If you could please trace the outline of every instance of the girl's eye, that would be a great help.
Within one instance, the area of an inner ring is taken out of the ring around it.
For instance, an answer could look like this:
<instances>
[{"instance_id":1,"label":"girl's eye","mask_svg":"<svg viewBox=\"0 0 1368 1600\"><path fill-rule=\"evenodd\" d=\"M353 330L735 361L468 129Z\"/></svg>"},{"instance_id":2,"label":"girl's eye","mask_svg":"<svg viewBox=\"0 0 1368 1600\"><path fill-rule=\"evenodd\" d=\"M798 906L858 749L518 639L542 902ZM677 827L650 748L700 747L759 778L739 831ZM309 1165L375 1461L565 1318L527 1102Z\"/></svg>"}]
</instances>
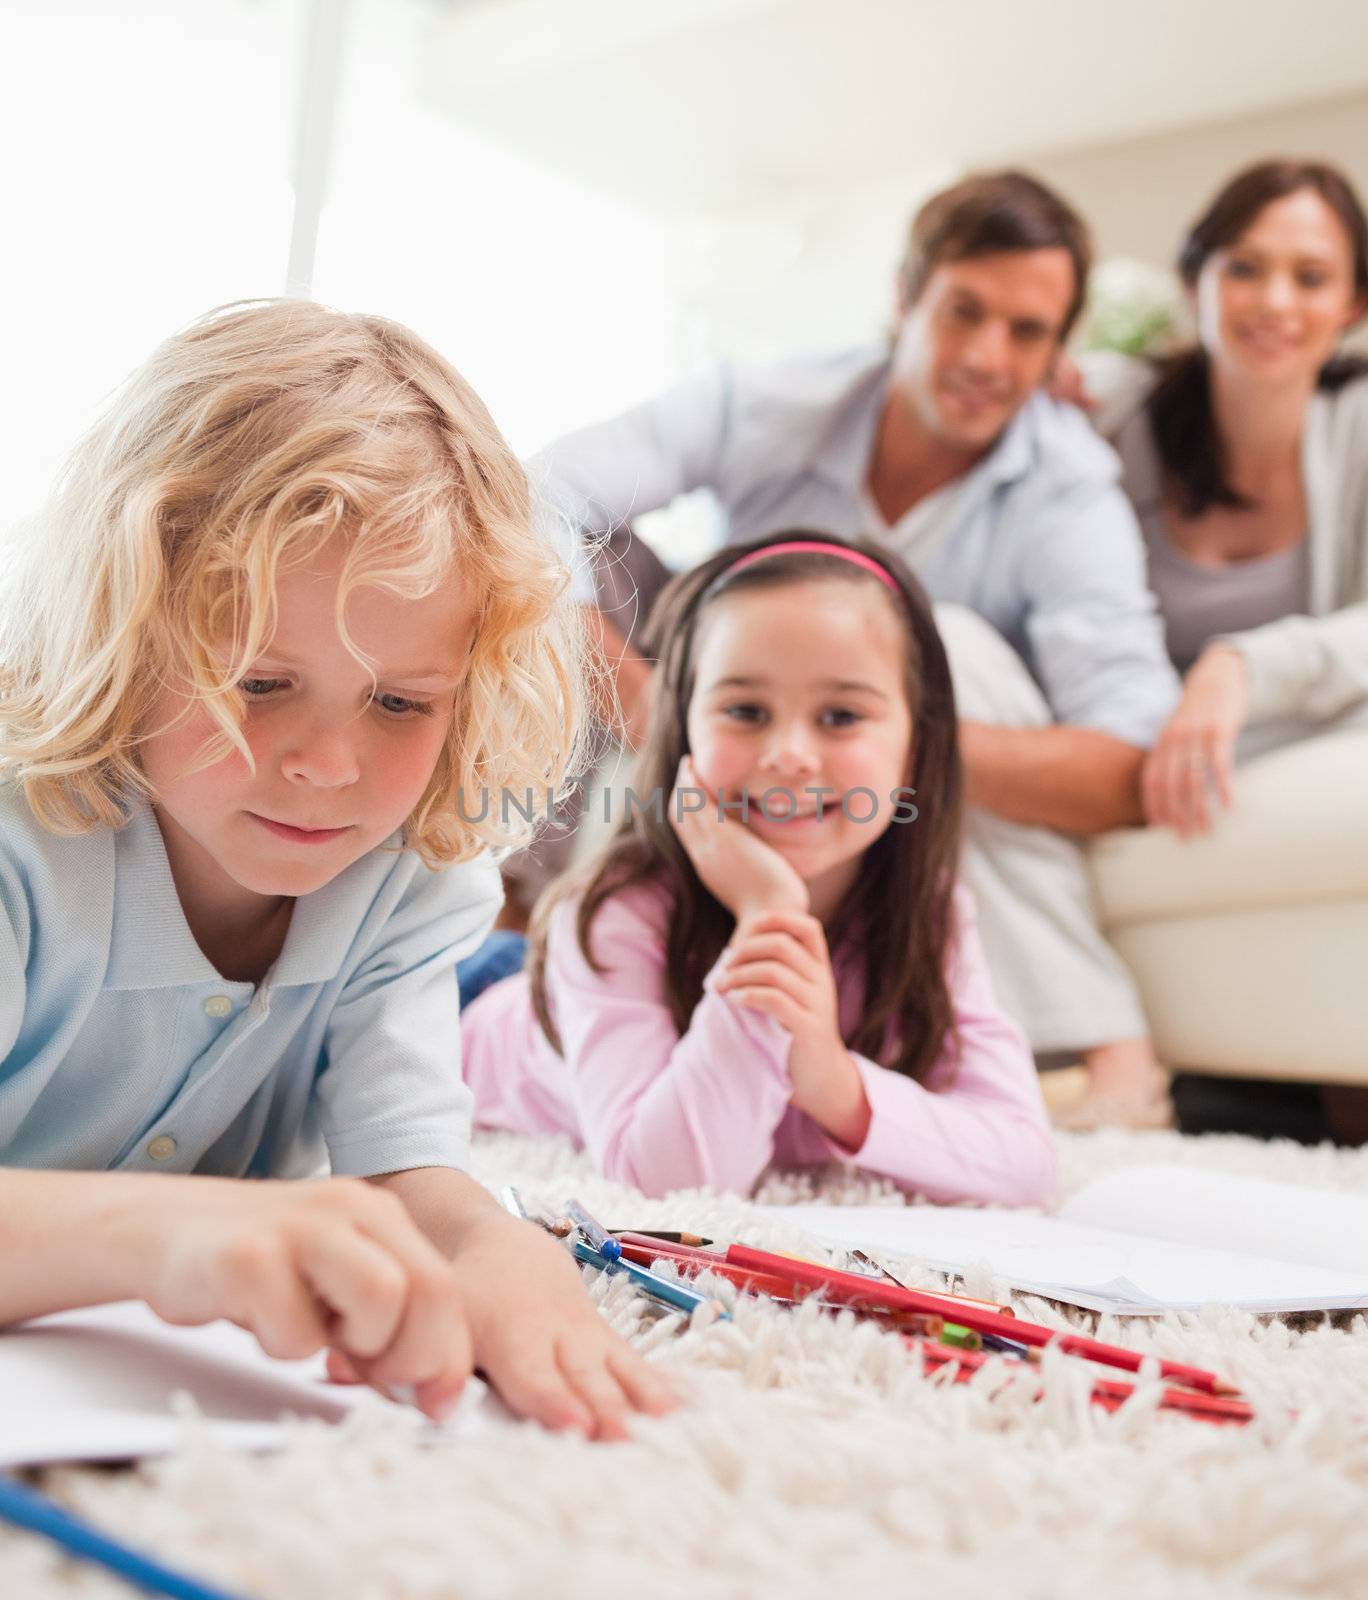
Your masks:
<instances>
[{"instance_id":1,"label":"girl's eye","mask_svg":"<svg viewBox=\"0 0 1368 1600\"><path fill-rule=\"evenodd\" d=\"M392 716L403 717L415 715L426 716L432 713L432 704L392 694L382 694L375 697L375 702L385 711Z\"/></svg>"},{"instance_id":2,"label":"girl's eye","mask_svg":"<svg viewBox=\"0 0 1368 1600\"><path fill-rule=\"evenodd\" d=\"M1298 282L1301 287L1308 289L1317 289L1324 286L1328 280L1327 275L1318 271L1305 271L1298 275Z\"/></svg>"},{"instance_id":3,"label":"girl's eye","mask_svg":"<svg viewBox=\"0 0 1368 1600\"><path fill-rule=\"evenodd\" d=\"M1227 264L1227 271L1230 276L1241 278L1250 278L1255 276L1256 270L1252 262L1232 258Z\"/></svg>"},{"instance_id":4,"label":"girl's eye","mask_svg":"<svg viewBox=\"0 0 1368 1600\"><path fill-rule=\"evenodd\" d=\"M822 714L822 720L828 726L841 728L852 726L862 720L860 714L848 708L835 708Z\"/></svg>"},{"instance_id":5,"label":"girl's eye","mask_svg":"<svg viewBox=\"0 0 1368 1600\"><path fill-rule=\"evenodd\" d=\"M242 693L252 698L263 698L283 686L283 680L272 678L244 678L239 681L239 687Z\"/></svg>"},{"instance_id":6,"label":"girl's eye","mask_svg":"<svg viewBox=\"0 0 1368 1600\"><path fill-rule=\"evenodd\" d=\"M731 719L749 723L759 722L765 715L763 708L753 703L740 703L727 706L723 708L723 715Z\"/></svg>"}]
</instances>

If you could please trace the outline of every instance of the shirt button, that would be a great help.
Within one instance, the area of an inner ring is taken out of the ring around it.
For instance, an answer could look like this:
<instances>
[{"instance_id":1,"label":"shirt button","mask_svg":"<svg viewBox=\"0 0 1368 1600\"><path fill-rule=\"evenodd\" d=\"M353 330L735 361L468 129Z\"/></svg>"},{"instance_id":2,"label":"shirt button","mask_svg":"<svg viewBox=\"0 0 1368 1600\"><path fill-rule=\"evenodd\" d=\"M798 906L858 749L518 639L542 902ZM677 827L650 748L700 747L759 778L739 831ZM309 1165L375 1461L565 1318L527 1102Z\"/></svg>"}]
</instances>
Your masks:
<instances>
[{"instance_id":1,"label":"shirt button","mask_svg":"<svg viewBox=\"0 0 1368 1600\"><path fill-rule=\"evenodd\" d=\"M220 1019L228 1016L232 1010L232 1002L229 997L222 995L216 995L207 999L204 1003L204 1011L209 1018Z\"/></svg>"},{"instance_id":2,"label":"shirt button","mask_svg":"<svg viewBox=\"0 0 1368 1600\"><path fill-rule=\"evenodd\" d=\"M175 1152L177 1147L175 1139L163 1133L155 1137L151 1140L147 1148L148 1155L155 1161L163 1161L169 1159Z\"/></svg>"}]
</instances>

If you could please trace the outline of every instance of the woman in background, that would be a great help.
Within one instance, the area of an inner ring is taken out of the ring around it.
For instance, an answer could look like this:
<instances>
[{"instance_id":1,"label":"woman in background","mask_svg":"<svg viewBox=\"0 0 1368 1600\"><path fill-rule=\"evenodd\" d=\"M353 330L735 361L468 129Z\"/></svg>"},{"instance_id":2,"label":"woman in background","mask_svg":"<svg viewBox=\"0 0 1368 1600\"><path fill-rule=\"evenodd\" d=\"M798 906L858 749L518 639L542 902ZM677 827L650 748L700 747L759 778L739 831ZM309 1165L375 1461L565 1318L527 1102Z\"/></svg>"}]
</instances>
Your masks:
<instances>
[{"instance_id":1,"label":"woman in background","mask_svg":"<svg viewBox=\"0 0 1368 1600\"><path fill-rule=\"evenodd\" d=\"M1123 457L1124 482L1145 532L1151 584L1163 612L1170 656L1185 678L1182 699L1144 769L1144 795L1148 819L1188 835L1211 827L1213 798L1231 804L1235 759L1364 718L1368 707L1368 360L1338 353L1341 337L1368 310L1368 219L1348 180L1328 164L1279 160L1256 164L1228 182L1188 232L1177 265L1197 310L1198 344L1161 363L1084 360L1084 379L1097 404L1095 420Z\"/></svg>"},{"instance_id":2,"label":"woman in background","mask_svg":"<svg viewBox=\"0 0 1368 1600\"><path fill-rule=\"evenodd\" d=\"M1276 160L1255 164L1229 181L1186 235L1176 264L1195 306L1198 343L1158 364L1096 355L1081 362L1098 426L1117 448L1148 549L1150 582L1164 616L1169 653L1184 678L1184 695L1147 761L1142 786L1148 819L1188 837L1210 830L1218 809L1234 804L1236 762L1311 735L1368 725L1368 360L1340 352L1340 340L1368 309L1368 220L1344 174L1323 163ZM1182 1126L1360 1140L1368 1131L1360 1090L1252 1082L1197 1078L1174 1084ZM1364 734L1363 771L1368 784L1368 735Z\"/></svg>"}]
</instances>

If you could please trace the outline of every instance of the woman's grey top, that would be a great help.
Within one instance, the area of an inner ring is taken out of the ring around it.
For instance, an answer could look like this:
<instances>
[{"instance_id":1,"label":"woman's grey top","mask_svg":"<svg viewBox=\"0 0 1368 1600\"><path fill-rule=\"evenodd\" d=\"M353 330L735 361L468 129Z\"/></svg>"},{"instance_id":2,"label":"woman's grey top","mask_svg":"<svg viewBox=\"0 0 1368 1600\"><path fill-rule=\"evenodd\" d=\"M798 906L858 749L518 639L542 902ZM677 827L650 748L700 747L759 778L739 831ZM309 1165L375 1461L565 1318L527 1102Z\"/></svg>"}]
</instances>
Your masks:
<instances>
[{"instance_id":1,"label":"woman's grey top","mask_svg":"<svg viewBox=\"0 0 1368 1600\"><path fill-rule=\"evenodd\" d=\"M1098 401L1093 421L1121 455L1124 486L1138 514L1148 551L1150 582L1164 615L1169 655L1185 671L1206 644L1217 638L1240 650L1249 671L1251 720L1291 715L1325 721L1368 699L1368 378L1357 379L1335 392L1317 391L1308 408L1301 452L1309 522L1305 538L1285 551L1215 569L1190 561L1168 538L1162 515L1162 473L1145 405L1157 376L1151 364L1112 355L1088 355L1080 360L1088 389Z\"/></svg>"}]
</instances>

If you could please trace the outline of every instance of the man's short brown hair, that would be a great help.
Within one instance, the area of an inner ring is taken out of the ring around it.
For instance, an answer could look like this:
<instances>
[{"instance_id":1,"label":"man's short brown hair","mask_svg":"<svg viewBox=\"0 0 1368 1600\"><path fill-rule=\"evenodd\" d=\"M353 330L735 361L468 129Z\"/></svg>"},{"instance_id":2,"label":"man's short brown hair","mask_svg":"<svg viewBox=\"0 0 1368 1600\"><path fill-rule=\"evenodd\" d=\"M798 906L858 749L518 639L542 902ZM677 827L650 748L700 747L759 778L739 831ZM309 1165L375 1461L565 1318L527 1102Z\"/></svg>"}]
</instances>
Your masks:
<instances>
[{"instance_id":1,"label":"man's short brown hair","mask_svg":"<svg viewBox=\"0 0 1368 1600\"><path fill-rule=\"evenodd\" d=\"M1074 268L1075 291L1059 334L1061 343L1072 328L1083 305L1092 258L1092 245L1088 227L1066 201L1038 180L1020 171L973 174L927 200L914 217L897 278L904 308L914 304L934 269L943 263L1002 253L1058 248L1068 250Z\"/></svg>"}]
</instances>

